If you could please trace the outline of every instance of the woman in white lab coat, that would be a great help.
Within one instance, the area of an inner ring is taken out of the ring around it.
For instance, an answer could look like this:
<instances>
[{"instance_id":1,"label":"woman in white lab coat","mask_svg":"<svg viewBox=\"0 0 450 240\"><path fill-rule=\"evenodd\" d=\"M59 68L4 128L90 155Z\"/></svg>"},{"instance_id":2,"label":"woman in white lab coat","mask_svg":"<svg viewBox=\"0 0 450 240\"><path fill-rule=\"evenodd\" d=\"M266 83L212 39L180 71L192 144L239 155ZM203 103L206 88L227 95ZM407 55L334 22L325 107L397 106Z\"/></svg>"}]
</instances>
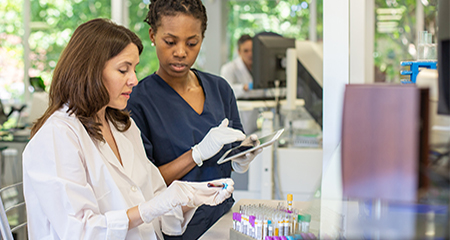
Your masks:
<instances>
[{"instance_id":1,"label":"woman in white lab coat","mask_svg":"<svg viewBox=\"0 0 450 240\"><path fill-rule=\"evenodd\" d=\"M49 107L42 117L38 119L31 131L31 139L23 153L23 170L24 192L27 209L29 239L163 239L162 231L168 235L181 235L198 206L203 204L216 205L229 198L233 190L233 183L231 179L214 180L215 184L224 184L223 188L208 188L206 182L194 183L175 181L167 188L163 179L157 168L147 159L138 128L124 109L132 89L137 83L135 72L143 47L138 37L129 30L104 19L95 19L78 26L61 56L55 69L49 95Z\"/></svg>"}]
</instances>

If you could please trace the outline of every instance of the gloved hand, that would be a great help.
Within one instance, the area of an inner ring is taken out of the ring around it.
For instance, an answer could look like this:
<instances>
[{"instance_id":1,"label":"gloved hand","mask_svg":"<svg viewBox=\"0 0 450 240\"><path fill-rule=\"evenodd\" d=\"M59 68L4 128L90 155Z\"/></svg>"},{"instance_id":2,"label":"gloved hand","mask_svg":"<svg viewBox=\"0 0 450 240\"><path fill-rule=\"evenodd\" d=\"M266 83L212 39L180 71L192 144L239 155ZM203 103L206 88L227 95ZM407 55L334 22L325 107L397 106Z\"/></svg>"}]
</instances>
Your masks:
<instances>
[{"instance_id":1,"label":"gloved hand","mask_svg":"<svg viewBox=\"0 0 450 240\"><path fill-rule=\"evenodd\" d=\"M141 218L145 223L149 223L154 219L174 209L175 207L180 206L197 207L203 204L210 205L217 205L221 203L226 199L230 197L234 189L234 183L232 179L226 178L228 179L221 179L213 181L203 182L197 182L173 181L171 185L164 191L150 200L146 202L139 204L138 208ZM208 183L215 183L213 184L225 183L228 185L226 188L208 187Z\"/></svg>"},{"instance_id":2,"label":"gloved hand","mask_svg":"<svg viewBox=\"0 0 450 240\"><path fill-rule=\"evenodd\" d=\"M223 145L237 141L241 141L245 139L245 135L242 131L238 130L228 127L228 119L225 118L218 127L211 128L202 141L193 147L192 148L192 157L199 167L203 165L203 161L207 160L212 157L216 154L222 149Z\"/></svg>"},{"instance_id":3,"label":"gloved hand","mask_svg":"<svg viewBox=\"0 0 450 240\"><path fill-rule=\"evenodd\" d=\"M187 182L194 190L194 197L192 202L194 206L199 206L203 204L208 205L214 206L220 204L225 200L229 198L234 190L234 181L230 178L224 178L220 179L206 182ZM212 186L208 186L209 183ZM220 187L213 187L218 186Z\"/></svg>"},{"instance_id":4,"label":"gloved hand","mask_svg":"<svg viewBox=\"0 0 450 240\"><path fill-rule=\"evenodd\" d=\"M187 206L189 202L193 199L193 188L183 182L179 181L173 181L171 185L164 191L150 200L146 202L139 204L138 209L141 217L144 222L147 223L151 222L154 219L172 210L179 205L183 206Z\"/></svg>"},{"instance_id":5,"label":"gloved hand","mask_svg":"<svg viewBox=\"0 0 450 240\"><path fill-rule=\"evenodd\" d=\"M250 162L259 154L261 153L263 149L261 148L251 152L250 152L246 154L243 156L233 159L231 164L235 172L242 173L246 172L248 170ZM252 141L257 141L257 143L256 147L258 145L261 143L259 143L257 135L253 134L249 136Z\"/></svg>"}]
</instances>

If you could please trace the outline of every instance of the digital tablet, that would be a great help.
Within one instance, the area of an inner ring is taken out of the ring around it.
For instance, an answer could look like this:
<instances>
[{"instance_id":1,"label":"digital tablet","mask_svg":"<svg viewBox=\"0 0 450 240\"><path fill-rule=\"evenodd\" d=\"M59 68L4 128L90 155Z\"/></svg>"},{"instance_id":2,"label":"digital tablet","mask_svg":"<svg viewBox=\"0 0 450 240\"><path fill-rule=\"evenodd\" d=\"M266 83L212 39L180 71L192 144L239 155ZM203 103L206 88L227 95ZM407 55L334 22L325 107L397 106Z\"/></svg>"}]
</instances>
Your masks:
<instances>
[{"instance_id":1,"label":"digital tablet","mask_svg":"<svg viewBox=\"0 0 450 240\"><path fill-rule=\"evenodd\" d=\"M277 140L278 140L284 131L284 129L281 129L268 135L262 137L258 139L260 143L259 145L255 146L243 146L241 145L237 147L231 149L226 152L217 162L217 164L221 164L231 160L242 156L248 153L271 145Z\"/></svg>"}]
</instances>

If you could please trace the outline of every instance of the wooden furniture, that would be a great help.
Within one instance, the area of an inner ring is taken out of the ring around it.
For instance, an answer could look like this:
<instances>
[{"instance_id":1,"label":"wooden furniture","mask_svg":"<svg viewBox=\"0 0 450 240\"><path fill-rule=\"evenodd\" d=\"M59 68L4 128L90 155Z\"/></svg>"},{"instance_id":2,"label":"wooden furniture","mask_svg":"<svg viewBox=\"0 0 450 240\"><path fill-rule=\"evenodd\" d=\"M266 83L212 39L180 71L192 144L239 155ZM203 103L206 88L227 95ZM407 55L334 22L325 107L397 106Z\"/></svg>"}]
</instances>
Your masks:
<instances>
[{"instance_id":1,"label":"wooden furniture","mask_svg":"<svg viewBox=\"0 0 450 240\"><path fill-rule=\"evenodd\" d=\"M412 202L417 201L418 187L427 187L429 181L420 171L426 168L428 161L428 89L420 89L412 84L365 84L363 85L347 85L345 91L342 128L342 165L343 193L345 197L364 199L378 199L391 201Z\"/></svg>"}]
</instances>

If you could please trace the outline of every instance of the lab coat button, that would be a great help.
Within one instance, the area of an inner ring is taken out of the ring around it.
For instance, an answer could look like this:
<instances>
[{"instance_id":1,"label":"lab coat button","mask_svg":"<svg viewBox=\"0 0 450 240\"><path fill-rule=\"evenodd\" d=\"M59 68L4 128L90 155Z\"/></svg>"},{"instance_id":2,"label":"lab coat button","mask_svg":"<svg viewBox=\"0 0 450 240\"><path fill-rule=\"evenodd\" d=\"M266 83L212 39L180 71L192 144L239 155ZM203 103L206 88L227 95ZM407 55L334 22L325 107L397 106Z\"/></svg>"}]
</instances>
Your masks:
<instances>
[{"instance_id":1,"label":"lab coat button","mask_svg":"<svg viewBox=\"0 0 450 240\"><path fill-rule=\"evenodd\" d=\"M136 186L132 186L131 189L134 193L135 192L137 191L137 187Z\"/></svg>"}]
</instances>

